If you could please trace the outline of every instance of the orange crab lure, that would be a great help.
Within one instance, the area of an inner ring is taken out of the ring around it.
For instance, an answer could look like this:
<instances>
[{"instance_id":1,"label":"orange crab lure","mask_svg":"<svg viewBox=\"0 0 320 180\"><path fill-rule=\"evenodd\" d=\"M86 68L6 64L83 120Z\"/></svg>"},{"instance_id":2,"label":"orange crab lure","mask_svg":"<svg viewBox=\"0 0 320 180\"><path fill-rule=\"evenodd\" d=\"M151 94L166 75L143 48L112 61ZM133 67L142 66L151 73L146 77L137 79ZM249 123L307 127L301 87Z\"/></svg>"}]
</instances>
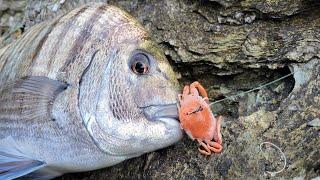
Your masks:
<instances>
[{"instance_id":1,"label":"orange crab lure","mask_svg":"<svg viewBox=\"0 0 320 180\"><path fill-rule=\"evenodd\" d=\"M222 151L222 137L220 131L222 117L220 116L216 119L213 114L209 106L209 101L208 96L206 91L200 83L196 81L191 84L190 86L186 85L183 90L183 94L178 95L180 106L178 106L179 112L180 126L187 134L192 140L196 140L201 145L198 149L202 154L207 155L211 155L213 151L213 153L218 153Z\"/></svg>"}]
</instances>

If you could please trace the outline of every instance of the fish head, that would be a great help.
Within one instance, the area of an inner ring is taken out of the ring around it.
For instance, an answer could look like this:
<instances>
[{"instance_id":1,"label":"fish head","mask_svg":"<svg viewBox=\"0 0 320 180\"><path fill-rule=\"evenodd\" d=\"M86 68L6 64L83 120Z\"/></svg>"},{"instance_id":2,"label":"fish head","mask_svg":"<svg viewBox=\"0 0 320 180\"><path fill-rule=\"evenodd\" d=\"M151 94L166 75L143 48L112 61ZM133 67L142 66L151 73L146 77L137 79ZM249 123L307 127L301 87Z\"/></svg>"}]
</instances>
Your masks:
<instances>
[{"instance_id":1,"label":"fish head","mask_svg":"<svg viewBox=\"0 0 320 180\"><path fill-rule=\"evenodd\" d=\"M145 29L129 15L116 7L111 7L112 17L104 21L113 21L105 24L113 24L115 27L106 26L105 29L110 29L109 35L102 41L92 57L92 62L83 75L81 82L79 96L80 111L86 128L98 147L106 153L116 156L134 157L152 151L172 145L182 138L182 133L178 119L177 101L178 89L178 82L174 72L167 59L157 46L151 39Z\"/></svg>"}]
</instances>

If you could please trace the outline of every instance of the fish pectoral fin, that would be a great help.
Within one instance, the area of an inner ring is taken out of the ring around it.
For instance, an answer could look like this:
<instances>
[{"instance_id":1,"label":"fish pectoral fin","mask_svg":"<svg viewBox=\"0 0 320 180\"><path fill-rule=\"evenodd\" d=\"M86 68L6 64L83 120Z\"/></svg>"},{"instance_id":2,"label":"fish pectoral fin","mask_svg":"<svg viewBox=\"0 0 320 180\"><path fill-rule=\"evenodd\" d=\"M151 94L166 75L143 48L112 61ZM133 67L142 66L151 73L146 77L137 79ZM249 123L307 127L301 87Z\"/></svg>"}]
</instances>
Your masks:
<instances>
[{"instance_id":1,"label":"fish pectoral fin","mask_svg":"<svg viewBox=\"0 0 320 180\"><path fill-rule=\"evenodd\" d=\"M41 161L32 159L27 157L21 152L17 149L15 143L12 138L7 138L0 141L0 179L12 179L20 177L30 173L39 169L45 166L47 164Z\"/></svg>"},{"instance_id":2,"label":"fish pectoral fin","mask_svg":"<svg viewBox=\"0 0 320 180\"><path fill-rule=\"evenodd\" d=\"M66 83L51 79L47 77L39 76L28 76L23 78L16 81L13 87L12 91L11 96L6 96L12 99L4 99L2 104L0 98L0 109L4 110L8 109L8 112L13 112L17 115L18 114L20 118L25 119L37 118L42 119L46 119L51 117L51 111L54 101L58 94L65 90L69 85Z\"/></svg>"},{"instance_id":3,"label":"fish pectoral fin","mask_svg":"<svg viewBox=\"0 0 320 180\"><path fill-rule=\"evenodd\" d=\"M54 100L57 95L68 87L68 84L55 80L51 79L47 77L39 76L27 76L15 82L14 88L13 89L13 93L18 94L30 95L35 96L41 97L41 99L52 100Z\"/></svg>"}]
</instances>

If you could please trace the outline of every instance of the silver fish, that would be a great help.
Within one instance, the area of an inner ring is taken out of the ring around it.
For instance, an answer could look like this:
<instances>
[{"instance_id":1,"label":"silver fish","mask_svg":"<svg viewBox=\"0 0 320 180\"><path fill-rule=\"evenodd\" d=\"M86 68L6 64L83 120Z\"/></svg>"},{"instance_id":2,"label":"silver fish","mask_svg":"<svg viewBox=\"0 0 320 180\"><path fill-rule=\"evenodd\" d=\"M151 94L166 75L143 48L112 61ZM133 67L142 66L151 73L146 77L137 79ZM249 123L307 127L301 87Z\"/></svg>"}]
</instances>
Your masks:
<instances>
[{"instance_id":1,"label":"silver fish","mask_svg":"<svg viewBox=\"0 0 320 180\"><path fill-rule=\"evenodd\" d=\"M87 171L111 166L127 159L171 145L180 140L183 135L177 118L177 88L178 84L173 71L165 57L150 39L148 34L142 26L127 13L116 7L98 3L86 5L48 22L41 23L28 30L21 38L12 44L0 50L0 179L10 179L22 176L32 178L52 178L68 172Z\"/></svg>"}]
</instances>

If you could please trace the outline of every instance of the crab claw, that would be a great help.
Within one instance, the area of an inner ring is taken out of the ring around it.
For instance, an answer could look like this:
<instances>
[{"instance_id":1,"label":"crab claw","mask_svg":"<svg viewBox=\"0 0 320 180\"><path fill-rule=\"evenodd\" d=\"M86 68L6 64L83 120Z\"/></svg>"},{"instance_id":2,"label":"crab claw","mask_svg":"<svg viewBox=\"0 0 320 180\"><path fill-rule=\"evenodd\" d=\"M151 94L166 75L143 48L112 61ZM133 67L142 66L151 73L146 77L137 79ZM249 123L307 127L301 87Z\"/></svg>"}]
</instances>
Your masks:
<instances>
[{"instance_id":1,"label":"crab claw","mask_svg":"<svg viewBox=\"0 0 320 180\"><path fill-rule=\"evenodd\" d=\"M201 95L208 104L209 102L208 95L206 91L202 85L197 81L196 81L194 82L190 85L190 87L191 91L195 91L194 93Z\"/></svg>"}]
</instances>

